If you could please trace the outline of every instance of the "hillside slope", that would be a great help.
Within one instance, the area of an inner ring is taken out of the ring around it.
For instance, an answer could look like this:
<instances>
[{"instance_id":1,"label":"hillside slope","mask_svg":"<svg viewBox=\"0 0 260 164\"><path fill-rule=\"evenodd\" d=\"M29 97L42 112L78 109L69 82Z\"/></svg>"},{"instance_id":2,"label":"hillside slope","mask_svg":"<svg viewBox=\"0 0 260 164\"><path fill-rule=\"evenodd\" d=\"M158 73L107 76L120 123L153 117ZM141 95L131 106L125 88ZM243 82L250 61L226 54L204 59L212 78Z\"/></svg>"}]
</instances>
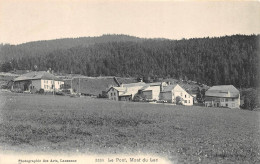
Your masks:
<instances>
[{"instance_id":1,"label":"hillside slope","mask_svg":"<svg viewBox=\"0 0 260 164\"><path fill-rule=\"evenodd\" d=\"M231 84L237 87L258 87L257 79L259 79L257 72L259 64L258 51L258 47L259 35L234 35L230 36L212 38L186 39L175 41L171 40L147 39L136 41L119 41L100 43L96 43L90 46L79 46L66 49L57 49L42 55L39 51L35 51L39 54L34 54L33 48L27 50L32 50L25 56L17 57L2 64L1 70L6 71L14 69L20 69L33 70L35 65L37 65L37 70L46 70L50 68L56 72L80 74L88 76L142 77L145 76L166 78L170 77L176 79L191 80L206 84L210 86L213 85ZM9 52L17 50L11 48Z\"/></svg>"},{"instance_id":2,"label":"hillside slope","mask_svg":"<svg viewBox=\"0 0 260 164\"><path fill-rule=\"evenodd\" d=\"M71 38L67 38L51 40L47 40L30 42L17 45L0 45L0 61L6 61L11 59L14 58L26 56L35 57L35 56L46 55L56 50L60 50L69 49L73 47L87 47L91 45L93 45L97 43L118 42L127 42L125 41L139 42L145 39L142 39L137 37L125 35L101 35L103 36L93 37L87 37Z\"/></svg>"}]
</instances>

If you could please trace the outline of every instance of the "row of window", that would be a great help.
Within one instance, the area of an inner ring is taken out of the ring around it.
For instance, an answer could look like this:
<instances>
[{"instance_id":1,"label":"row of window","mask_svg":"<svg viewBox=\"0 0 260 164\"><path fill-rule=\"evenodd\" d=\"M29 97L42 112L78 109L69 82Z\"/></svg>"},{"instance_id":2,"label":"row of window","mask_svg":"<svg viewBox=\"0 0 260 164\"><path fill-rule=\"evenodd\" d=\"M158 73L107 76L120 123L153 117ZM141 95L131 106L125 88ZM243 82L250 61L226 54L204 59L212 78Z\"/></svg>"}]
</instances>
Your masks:
<instances>
[{"instance_id":1,"label":"row of window","mask_svg":"<svg viewBox=\"0 0 260 164\"><path fill-rule=\"evenodd\" d=\"M54 88L53 84L52 86L46 85L44 85L44 89L53 89Z\"/></svg>"},{"instance_id":2,"label":"row of window","mask_svg":"<svg viewBox=\"0 0 260 164\"><path fill-rule=\"evenodd\" d=\"M112 100L116 100L116 97L112 97Z\"/></svg>"},{"instance_id":3,"label":"row of window","mask_svg":"<svg viewBox=\"0 0 260 164\"><path fill-rule=\"evenodd\" d=\"M44 80L44 83L47 84L48 84L48 80ZM53 81L51 81L51 84L53 84Z\"/></svg>"},{"instance_id":4,"label":"row of window","mask_svg":"<svg viewBox=\"0 0 260 164\"><path fill-rule=\"evenodd\" d=\"M190 98L190 95L187 96L185 93L184 97L187 98L187 97ZM180 95L182 98L183 95L181 91ZM174 92L173 95L174 97Z\"/></svg>"},{"instance_id":5,"label":"row of window","mask_svg":"<svg viewBox=\"0 0 260 164\"><path fill-rule=\"evenodd\" d=\"M44 83L47 84L48 84L48 81L50 80L44 80ZM56 81L58 82L56 83L60 85L62 83L60 81ZM50 82L52 85L54 81L52 80Z\"/></svg>"},{"instance_id":6,"label":"row of window","mask_svg":"<svg viewBox=\"0 0 260 164\"><path fill-rule=\"evenodd\" d=\"M234 98L230 99L226 98L220 99L221 102L228 102L230 100L231 101L235 101L235 99Z\"/></svg>"},{"instance_id":7,"label":"row of window","mask_svg":"<svg viewBox=\"0 0 260 164\"><path fill-rule=\"evenodd\" d=\"M188 103L186 102L190 103L190 100L184 100L184 103Z\"/></svg>"},{"instance_id":8,"label":"row of window","mask_svg":"<svg viewBox=\"0 0 260 164\"><path fill-rule=\"evenodd\" d=\"M219 107L219 106L218 102L216 105L214 102L214 105L213 103L214 107ZM212 106L212 104L210 103L206 103L206 106ZM235 107L235 103L230 104L233 106L231 107ZM225 103L225 106L228 107L228 103ZM221 106L222 106L222 105L221 104Z\"/></svg>"},{"instance_id":9,"label":"row of window","mask_svg":"<svg viewBox=\"0 0 260 164\"><path fill-rule=\"evenodd\" d=\"M114 91L114 94L112 93L111 94L112 97L114 95L115 96L116 94Z\"/></svg>"}]
</instances>

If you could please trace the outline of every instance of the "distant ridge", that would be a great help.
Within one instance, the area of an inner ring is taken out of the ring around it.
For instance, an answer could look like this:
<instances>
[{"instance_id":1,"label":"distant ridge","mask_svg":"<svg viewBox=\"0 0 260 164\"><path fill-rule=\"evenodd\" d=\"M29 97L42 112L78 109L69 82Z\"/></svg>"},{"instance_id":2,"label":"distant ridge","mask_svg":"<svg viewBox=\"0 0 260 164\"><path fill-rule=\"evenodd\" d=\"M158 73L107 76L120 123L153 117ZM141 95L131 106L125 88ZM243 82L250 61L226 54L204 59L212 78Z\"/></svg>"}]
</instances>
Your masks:
<instances>
[{"instance_id":1,"label":"distant ridge","mask_svg":"<svg viewBox=\"0 0 260 164\"><path fill-rule=\"evenodd\" d=\"M140 42L144 40L146 40L142 38L120 34L105 34L105 35L93 37L89 37L69 38L65 38L50 40L34 41L20 44L16 45L0 45L0 59L2 62L8 60L15 57L44 55L56 50L69 49L73 47L87 47L98 43L119 42Z\"/></svg>"}]
</instances>

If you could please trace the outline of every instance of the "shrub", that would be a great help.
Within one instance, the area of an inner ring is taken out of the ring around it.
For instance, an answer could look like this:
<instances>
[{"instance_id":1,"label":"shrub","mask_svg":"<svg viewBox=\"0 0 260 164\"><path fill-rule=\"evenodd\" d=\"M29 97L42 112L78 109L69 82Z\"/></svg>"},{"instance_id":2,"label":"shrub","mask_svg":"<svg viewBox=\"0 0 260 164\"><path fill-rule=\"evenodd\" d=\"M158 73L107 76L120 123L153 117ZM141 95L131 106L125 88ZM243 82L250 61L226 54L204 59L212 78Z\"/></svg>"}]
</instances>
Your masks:
<instances>
[{"instance_id":1,"label":"shrub","mask_svg":"<svg viewBox=\"0 0 260 164\"><path fill-rule=\"evenodd\" d=\"M40 94L44 94L44 89L40 89L38 93Z\"/></svg>"},{"instance_id":2,"label":"shrub","mask_svg":"<svg viewBox=\"0 0 260 164\"><path fill-rule=\"evenodd\" d=\"M253 88L248 88L250 89L245 89L241 91L241 96L244 101L244 104L241 104L241 108L244 109L252 110L256 109L259 105L258 99L258 95L257 90Z\"/></svg>"}]
</instances>

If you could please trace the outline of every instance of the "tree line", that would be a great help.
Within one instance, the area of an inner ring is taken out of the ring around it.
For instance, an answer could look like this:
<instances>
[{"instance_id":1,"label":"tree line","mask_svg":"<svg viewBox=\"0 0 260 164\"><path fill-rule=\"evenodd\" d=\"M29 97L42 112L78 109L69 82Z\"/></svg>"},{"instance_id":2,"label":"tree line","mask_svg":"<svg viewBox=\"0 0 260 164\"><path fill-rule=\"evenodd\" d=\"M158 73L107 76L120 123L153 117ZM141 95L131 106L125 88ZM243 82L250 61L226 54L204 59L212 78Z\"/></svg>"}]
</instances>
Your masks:
<instances>
[{"instance_id":1,"label":"tree line","mask_svg":"<svg viewBox=\"0 0 260 164\"><path fill-rule=\"evenodd\" d=\"M88 76L104 76L141 77L146 76L155 77L183 79L197 81L209 85L216 85L231 84L237 87L257 87L258 74L257 74L259 59L257 53L259 35L235 35L231 36L210 38L190 39L175 40L157 39L147 39L140 41L133 40L109 41L94 44L86 46L80 45L64 49L54 49L44 54L37 55L38 51L33 51L28 54L19 55L19 50L15 49L17 55L12 58L7 60L1 64L1 71L8 71L12 69L23 69L34 70L36 64L38 70L46 70L50 68L56 72L63 73L69 73L80 74Z\"/></svg>"}]
</instances>

